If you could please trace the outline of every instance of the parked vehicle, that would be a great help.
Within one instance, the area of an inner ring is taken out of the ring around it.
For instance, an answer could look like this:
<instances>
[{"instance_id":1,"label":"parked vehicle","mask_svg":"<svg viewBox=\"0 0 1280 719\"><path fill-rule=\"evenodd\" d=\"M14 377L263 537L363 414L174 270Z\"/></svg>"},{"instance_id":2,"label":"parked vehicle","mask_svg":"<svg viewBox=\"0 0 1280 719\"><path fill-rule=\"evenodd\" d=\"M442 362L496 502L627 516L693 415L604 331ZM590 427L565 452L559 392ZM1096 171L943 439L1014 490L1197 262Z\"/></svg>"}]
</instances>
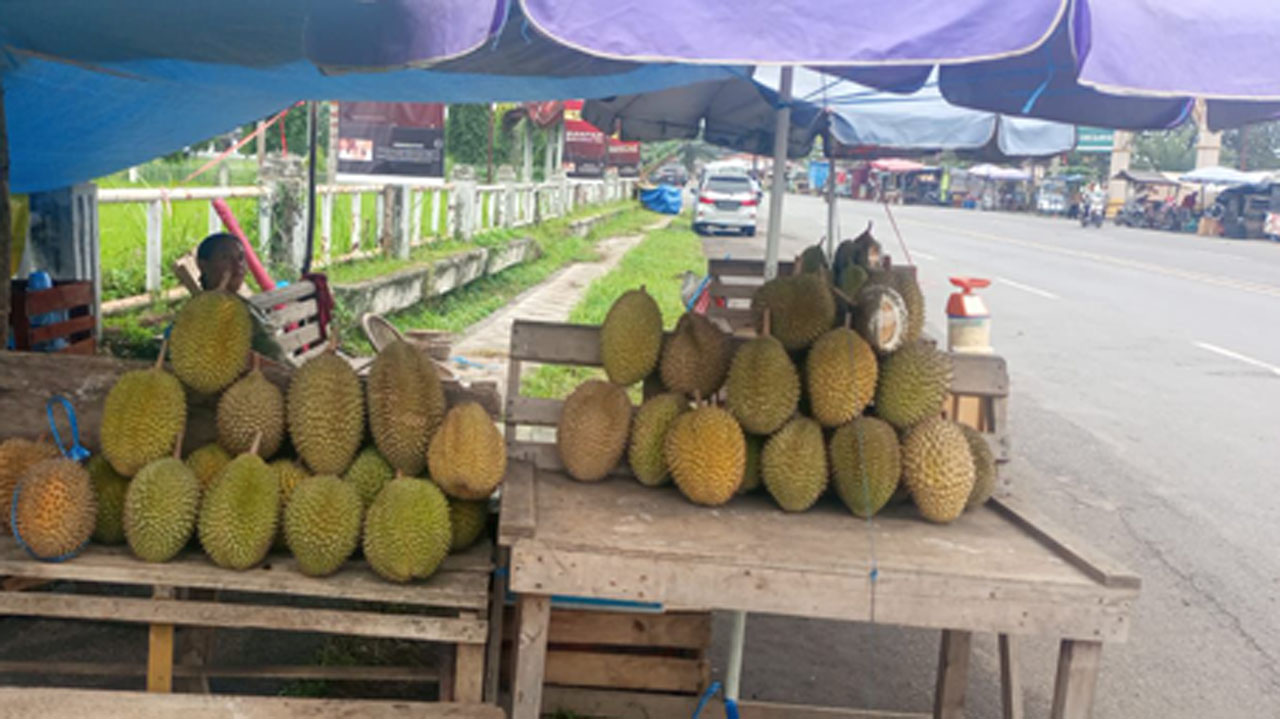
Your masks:
<instances>
[{"instance_id":1,"label":"parked vehicle","mask_svg":"<svg viewBox=\"0 0 1280 719\"><path fill-rule=\"evenodd\" d=\"M1090 201L1083 209L1080 214L1081 227L1088 227L1091 225L1099 228L1103 225L1104 210L1104 206Z\"/></svg>"},{"instance_id":2,"label":"parked vehicle","mask_svg":"<svg viewBox=\"0 0 1280 719\"><path fill-rule=\"evenodd\" d=\"M1146 210L1142 202L1136 199L1129 199L1119 210L1114 219L1116 226L1140 227L1147 227L1149 223Z\"/></svg>"},{"instance_id":3,"label":"parked vehicle","mask_svg":"<svg viewBox=\"0 0 1280 719\"><path fill-rule=\"evenodd\" d=\"M733 174L707 175L699 189L693 224L694 231L702 235L715 230L736 231L748 236L754 236L756 231L756 221L759 202L758 186L745 174Z\"/></svg>"}]
</instances>

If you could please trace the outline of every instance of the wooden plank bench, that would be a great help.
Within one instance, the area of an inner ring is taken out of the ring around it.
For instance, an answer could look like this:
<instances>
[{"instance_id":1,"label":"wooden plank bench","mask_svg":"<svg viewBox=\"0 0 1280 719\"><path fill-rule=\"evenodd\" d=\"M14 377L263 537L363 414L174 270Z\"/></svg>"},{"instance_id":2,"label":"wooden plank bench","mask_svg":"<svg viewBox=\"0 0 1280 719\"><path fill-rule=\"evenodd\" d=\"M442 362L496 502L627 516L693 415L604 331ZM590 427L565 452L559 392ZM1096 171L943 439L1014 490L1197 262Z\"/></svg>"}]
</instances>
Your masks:
<instances>
[{"instance_id":1,"label":"wooden plank bench","mask_svg":"<svg viewBox=\"0 0 1280 719\"><path fill-rule=\"evenodd\" d=\"M874 519L874 546L866 522L855 520L844 507L828 499L802 515L783 514L761 493L738 498L713 511L689 503L673 489L652 490L622 476L595 483L577 483L565 475L553 443L510 439L512 461L502 496L499 541L510 553L510 588L519 595L516 619L517 654L512 691L512 719L533 719L543 707L586 712L595 707L644 706L651 716L674 715L688 704L660 694L648 704L644 696L611 697L559 689L548 691L543 702L552 594L658 603L668 610L715 609L942 629L934 717L951 719L962 715L972 632L994 632L1000 637L1006 716L1021 716L1016 638L1020 635L1049 635L1062 641L1052 718L1084 719L1089 713L1102 642L1125 640L1140 581L1125 569L1050 524L1007 492L948 526L924 522L909 505L894 506ZM561 402L519 396L521 362L599 366L598 328L519 322L513 325L506 419L509 439L525 427L555 426ZM957 371L952 395L963 398L975 390L988 399L1008 394L1003 360L993 356L967 356L976 367ZM749 715L759 718L887 716L891 714L753 705Z\"/></svg>"},{"instance_id":2,"label":"wooden plank bench","mask_svg":"<svg viewBox=\"0 0 1280 719\"><path fill-rule=\"evenodd\" d=\"M441 696L466 706L436 715L434 708L418 716L490 716L494 706L483 705L490 638L493 545L487 540L446 560L441 570L424 582L398 586L376 577L363 560L349 560L337 574L322 579L303 576L286 553L271 554L262 566L242 572L219 569L194 548L167 563L151 564L133 558L127 548L91 545L79 556L63 563L42 563L29 558L11 538L0 538L0 577L7 577L4 587L32 591L0 591L0 615L144 624L150 627L147 666L93 664L81 662L3 662L0 668L5 674L84 676L146 676L148 690L170 692L174 677L203 679L222 676L292 679L315 678L355 681L399 681L440 684ZM174 627L252 629L422 641L443 645L442 659L436 667L351 667L174 665ZM96 449L104 397L121 374L151 364L110 358L0 352L0 414L6 418L5 435L34 437L47 432L43 402L53 393L68 396L77 409L84 445ZM188 451L214 439L214 399L193 397L189 406L186 441ZM478 392L456 382L445 382L446 395L451 404L473 398L495 416L499 410L496 391ZM264 367L268 379L284 387L292 374L286 367ZM204 706L214 716L228 715L237 705L214 702ZM337 704L333 714L321 712L315 716L358 716ZM245 716L270 715L265 703Z\"/></svg>"},{"instance_id":3,"label":"wooden plank bench","mask_svg":"<svg viewBox=\"0 0 1280 719\"><path fill-rule=\"evenodd\" d=\"M73 689L24 688L0 688L0 717L93 717L97 719L281 719L500 719L505 715L498 707L439 703L387 701L314 699L275 697L193 695L174 694L160 696L134 692Z\"/></svg>"}]
</instances>

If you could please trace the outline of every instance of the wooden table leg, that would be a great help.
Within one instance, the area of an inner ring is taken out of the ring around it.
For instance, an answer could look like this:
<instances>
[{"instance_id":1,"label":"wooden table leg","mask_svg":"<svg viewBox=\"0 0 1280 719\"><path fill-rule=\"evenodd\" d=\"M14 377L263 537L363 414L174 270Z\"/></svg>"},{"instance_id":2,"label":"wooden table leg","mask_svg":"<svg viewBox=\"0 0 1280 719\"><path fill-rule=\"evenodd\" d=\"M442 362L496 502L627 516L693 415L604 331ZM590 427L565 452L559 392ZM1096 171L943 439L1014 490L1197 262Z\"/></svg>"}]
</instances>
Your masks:
<instances>
[{"instance_id":1,"label":"wooden table leg","mask_svg":"<svg viewBox=\"0 0 1280 719\"><path fill-rule=\"evenodd\" d=\"M1005 634L999 634L998 640L1001 680L1001 687L1003 714L1003 719L1024 719L1024 708L1020 674L1020 640L1016 637Z\"/></svg>"},{"instance_id":2,"label":"wooden table leg","mask_svg":"<svg viewBox=\"0 0 1280 719\"><path fill-rule=\"evenodd\" d=\"M971 632L959 630L943 630L941 641L934 711L933 715L934 719L961 719L964 715L964 701L968 678L968 671L971 649Z\"/></svg>"},{"instance_id":3,"label":"wooden table leg","mask_svg":"<svg viewBox=\"0 0 1280 719\"><path fill-rule=\"evenodd\" d=\"M482 703L485 678L485 654L486 646L482 644L458 644L455 649L453 678L454 684L453 701L464 703ZM459 615L465 619L476 619L476 613L466 612Z\"/></svg>"},{"instance_id":4,"label":"wooden table leg","mask_svg":"<svg viewBox=\"0 0 1280 719\"><path fill-rule=\"evenodd\" d=\"M517 601L516 626L516 664L512 692L512 704L511 719L536 719L540 717L550 615L550 596L522 594Z\"/></svg>"},{"instance_id":5,"label":"wooden table leg","mask_svg":"<svg viewBox=\"0 0 1280 719\"><path fill-rule=\"evenodd\" d=\"M170 624L151 624L149 630L149 641L147 675L147 692L168 693L172 691L174 646L174 626ZM172 600L174 596L173 587L158 585L153 588L153 600L158 601Z\"/></svg>"},{"instance_id":6,"label":"wooden table leg","mask_svg":"<svg viewBox=\"0 0 1280 719\"><path fill-rule=\"evenodd\" d=\"M1102 642L1067 639L1061 642L1060 652L1051 715L1051 719L1086 719L1090 716L1100 664Z\"/></svg>"},{"instance_id":7,"label":"wooden table leg","mask_svg":"<svg viewBox=\"0 0 1280 719\"><path fill-rule=\"evenodd\" d=\"M507 592L506 569L509 564L509 550L502 548L497 551L497 560L495 565L501 569L494 574L489 610L489 638L486 650L486 668L483 700L487 703L497 703L502 665L502 649L504 634L504 620Z\"/></svg>"}]
</instances>

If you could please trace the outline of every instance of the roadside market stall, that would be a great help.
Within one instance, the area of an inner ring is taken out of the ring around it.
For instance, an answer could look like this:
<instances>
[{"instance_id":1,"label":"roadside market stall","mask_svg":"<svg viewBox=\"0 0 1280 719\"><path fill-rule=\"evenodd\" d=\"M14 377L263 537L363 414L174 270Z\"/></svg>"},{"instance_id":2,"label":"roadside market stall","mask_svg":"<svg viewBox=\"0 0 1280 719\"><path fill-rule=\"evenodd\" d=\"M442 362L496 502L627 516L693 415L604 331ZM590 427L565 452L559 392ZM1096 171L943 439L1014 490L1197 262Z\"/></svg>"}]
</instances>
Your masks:
<instances>
[{"instance_id":1,"label":"roadside market stall","mask_svg":"<svg viewBox=\"0 0 1280 719\"><path fill-rule=\"evenodd\" d=\"M34 191L81 181L179 146L302 97L480 100L635 92L719 75L737 59L790 64L908 66L1016 55L1038 47L1074 3L951 3L937 25L921 30L910 7L891 1L862 7L844 22L832 22L816 1L727 12L722 3L647 3L628 8L633 22L618 24L615 7L528 0L519 4L473 3L465 9L425 1L395 5L323 4L324 14L308 17L303 7L276 8L249 37L223 32L259 8L229 2L210 8L219 23L185 3L143 4L135 27L111 3L44 6L3 19L5 111L15 119L15 186ZM826 510L790 517L751 497L717 513L693 508L671 493L643 495L620 479L593 485L567 484L544 443L520 444L519 425L555 425L560 406L512 395L505 404L510 462L499 534L512 556L505 577L519 594L513 698L516 717L540 712L552 594L565 590L579 600L619 600L691 609L720 608L853 620L883 620L944 630L936 716L959 715L971 631L1044 633L1063 638L1054 712L1061 717L1086 716L1102 641L1123 639L1137 580L1008 501L979 509L950 532L892 513L866 525ZM6 540L2 569L24 580L126 585L152 596L97 596L60 583L51 591L5 592L4 610L19 615L149 624L148 682L161 695L168 686L173 625L270 627L421 639L452 645L451 704L352 702L265 697L147 696L130 692L5 688L4 707L25 716L70 713L103 716L495 716L504 585L491 589L487 545L448 561L429 578L394 589L372 584L365 564L353 560L328 580L299 577L289 560L232 573L191 554L169 563L148 563L93 545L80 556L24 557ZM111 387L129 372L166 372L102 359L4 353L5 435L33 438L43 430L42 401L50 388L69 394L81 411L90 448ZM1004 431L1007 384L1002 363L991 357L953 376L948 414L992 435ZM517 325L511 355L523 361L593 365L601 353L595 329L553 328L526 333ZM175 587L351 602L391 599L414 612L270 608L267 602L229 603L172 597ZM191 401L188 437L210 436L210 396ZM782 73L776 137L786 138L791 75ZM0 134L0 212L8 213L8 141ZM813 19L800 46L792 29L774 27L777 13ZM753 275L774 274L781 205L771 213L770 258ZM445 389L451 407L479 398L485 427L494 407L472 391ZM1016 697L1016 642L1004 640L1006 690ZM73 30L84 26L126 28L100 44ZM850 547L848 560L814 562L834 541ZM816 590L810 601L777 593L778 586L809 584ZM0 214L0 255L7 256L11 240L8 216ZM758 528L794 539L762 544ZM737 700L737 668L730 667L728 697ZM574 506L600 511L587 525ZM698 68L649 61L655 58L709 66ZM668 19L677 12L689 22L674 28ZM727 32L708 35L705 28L719 23ZM958 561L975 553L987 562ZM785 138L774 145L785 160Z\"/></svg>"}]
</instances>

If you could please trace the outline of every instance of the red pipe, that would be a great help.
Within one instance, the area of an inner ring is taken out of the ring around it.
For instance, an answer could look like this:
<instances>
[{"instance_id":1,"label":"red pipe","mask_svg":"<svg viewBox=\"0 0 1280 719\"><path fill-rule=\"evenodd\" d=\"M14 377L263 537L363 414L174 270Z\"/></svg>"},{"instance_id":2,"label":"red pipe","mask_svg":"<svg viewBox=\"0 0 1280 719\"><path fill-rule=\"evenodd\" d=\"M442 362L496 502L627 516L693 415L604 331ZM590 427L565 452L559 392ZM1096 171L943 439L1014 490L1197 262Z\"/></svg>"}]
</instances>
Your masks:
<instances>
[{"instance_id":1,"label":"red pipe","mask_svg":"<svg viewBox=\"0 0 1280 719\"><path fill-rule=\"evenodd\" d=\"M247 265L255 280L263 292L273 290L276 286L250 244L226 201L221 198L211 200L213 208L223 223L227 231L239 240L243 249Z\"/></svg>"}]
</instances>

